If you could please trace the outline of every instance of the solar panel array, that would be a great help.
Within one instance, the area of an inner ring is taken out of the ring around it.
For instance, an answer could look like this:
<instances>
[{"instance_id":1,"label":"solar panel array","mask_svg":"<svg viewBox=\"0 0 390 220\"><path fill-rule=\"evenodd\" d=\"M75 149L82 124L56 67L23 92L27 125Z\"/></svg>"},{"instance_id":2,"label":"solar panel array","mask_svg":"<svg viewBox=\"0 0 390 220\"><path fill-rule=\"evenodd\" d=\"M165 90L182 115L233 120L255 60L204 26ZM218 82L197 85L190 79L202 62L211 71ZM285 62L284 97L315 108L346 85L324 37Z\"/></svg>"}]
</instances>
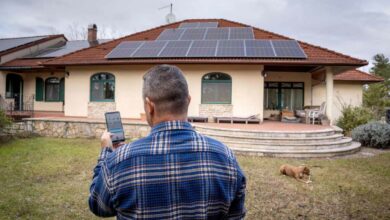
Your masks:
<instances>
[{"instance_id":1,"label":"solar panel array","mask_svg":"<svg viewBox=\"0 0 390 220\"><path fill-rule=\"evenodd\" d=\"M203 28L216 27L214 28L218 27L218 22L184 22L179 25L179 28Z\"/></svg>"},{"instance_id":2,"label":"solar panel array","mask_svg":"<svg viewBox=\"0 0 390 220\"><path fill-rule=\"evenodd\" d=\"M216 28L212 27L208 28L193 28L187 27L189 28L166 29L161 33L157 39L157 41L170 40L223 40L244 39L254 39L253 28L249 27L230 27ZM192 24L191 22L187 24Z\"/></svg>"},{"instance_id":3,"label":"solar panel array","mask_svg":"<svg viewBox=\"0 0 390 220\"><path fill-rule=\"evenodd\" d=\"M132 41L122 42L105 57L110 59L121 58L179 58L202 57L243 57L266 58L306 58L307 56L299 45L297 41L293 40L257 40L253 39L247 40L240 39L236 40L186 40L154 41Z\"/></svg>"}]
</instances>

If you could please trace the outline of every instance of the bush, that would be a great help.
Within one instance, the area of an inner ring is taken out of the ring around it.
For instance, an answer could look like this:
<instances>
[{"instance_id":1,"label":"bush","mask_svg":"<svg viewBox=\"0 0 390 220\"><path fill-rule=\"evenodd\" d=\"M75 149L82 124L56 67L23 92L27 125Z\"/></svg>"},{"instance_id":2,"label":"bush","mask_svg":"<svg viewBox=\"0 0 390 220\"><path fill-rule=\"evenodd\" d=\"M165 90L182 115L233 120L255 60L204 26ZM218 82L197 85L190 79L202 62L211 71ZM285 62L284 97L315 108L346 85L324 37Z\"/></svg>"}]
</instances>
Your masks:
<instances>
[{"instance_id":1,"label":"bush","mask_svg":"<svg viewBox=\"0 0 390 220\"><path fill-rule=\"evenodd\" d=\"M11 124L11 120L10 118L6 116L5 112L1 109L0 110L0 131L2 131L5 127L10 125Z\"/></svg>"},{"instance_id":2,"label":"bush","mask_svg":"<svg viewBox=\"0 0 390 220\"><path fill-rule=\"evenodd\" d=\"M390 148L390 125L385 123L377 122L374 122L359 126L352 131L352 136L353 140L358 141L364 146L376 148L380 148L385 149Z\"/></svg>"},{"instance_id":3,"label":"bush","mask_svg":"<svg viewBox=\"0 0 390 220\"><path fill-rule=\"evenodd\" d=\"M343 106L342 111L342 115L338 120L336 125L343 129L346 134L350 134L351 131L355 128L360 125L366 124L367 123L374 118L372 112L365 108L361 107L354 107L350 105L346 105L348 106Z\"/></svg>"}]
</instances>

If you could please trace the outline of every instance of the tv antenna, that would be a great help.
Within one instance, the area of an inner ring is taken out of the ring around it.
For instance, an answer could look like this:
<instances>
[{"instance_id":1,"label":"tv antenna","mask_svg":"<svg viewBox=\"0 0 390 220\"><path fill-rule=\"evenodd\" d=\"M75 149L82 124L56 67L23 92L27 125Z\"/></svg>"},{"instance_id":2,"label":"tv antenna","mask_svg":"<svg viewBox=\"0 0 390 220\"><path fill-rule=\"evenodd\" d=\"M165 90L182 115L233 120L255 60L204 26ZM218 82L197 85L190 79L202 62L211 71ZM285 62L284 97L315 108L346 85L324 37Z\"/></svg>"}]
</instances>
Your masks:
<instances>
[{"instance_id":1,"label":"tv antenna","mask_svg":"<svg viewBox=\"0 0 390 220\"><path fill-rule=\"evenodd\" d=\"M169 24L174 22L176 21L176 17L173 13L173 5L172 3L169 5L167 5L160 8L158 9L161 10L166 8L170 8L170 13L167 14L165 18L167 23Z\"/></svg>"}]
</instances>

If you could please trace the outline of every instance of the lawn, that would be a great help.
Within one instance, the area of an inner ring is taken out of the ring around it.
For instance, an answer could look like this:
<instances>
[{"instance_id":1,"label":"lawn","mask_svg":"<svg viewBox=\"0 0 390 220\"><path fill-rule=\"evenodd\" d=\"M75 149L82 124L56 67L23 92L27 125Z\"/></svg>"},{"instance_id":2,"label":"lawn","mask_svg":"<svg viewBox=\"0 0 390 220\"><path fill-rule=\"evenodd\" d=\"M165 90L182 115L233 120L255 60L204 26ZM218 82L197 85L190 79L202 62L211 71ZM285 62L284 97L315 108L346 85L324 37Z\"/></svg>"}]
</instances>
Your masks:
<instances>
[{"instance_id":1,"label":"lawn","mask_svg":"<svg viewBox=\"0 0 390 220\"><path fill-rule=\"evenodd\" d=\"M239 161L248 178L247 189L247 219L390 219L390 151L371 157L362 158L358 157L331 159L315 159L307 160L253 157L249 156L238 156ZM92 171L99 153L99 145L97 140L91 139L70 139L32 138L12 141L5 144L0 144L0 219L94 219L88 208L87 200ZM308 185L301 183L278 174L279 166L284 163L289 163L297 165L305 163L310 166L313 174L313 183Z\"/></svg>"}]
</instances>

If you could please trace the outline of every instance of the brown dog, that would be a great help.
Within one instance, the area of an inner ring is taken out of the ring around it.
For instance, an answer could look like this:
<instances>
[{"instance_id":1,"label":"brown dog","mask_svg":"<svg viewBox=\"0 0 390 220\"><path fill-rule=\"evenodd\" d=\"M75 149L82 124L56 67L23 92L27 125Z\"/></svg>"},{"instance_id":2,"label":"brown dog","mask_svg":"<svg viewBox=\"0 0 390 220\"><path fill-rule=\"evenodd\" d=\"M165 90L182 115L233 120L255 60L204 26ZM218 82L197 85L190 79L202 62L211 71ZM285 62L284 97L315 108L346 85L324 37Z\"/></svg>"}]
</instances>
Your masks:
<instances>
[{"instance_id":1,"label":"brown dog","mask_svg":"<svg viewBox=\"0 0 390 220\"><path fill-rule=\"evenodd\" d=\"M280 167L280 173L288 176L293 177L297 180L301 182L308 183L312 182L310 179L310 169L306 166L300 165L302 166L294 166L287 164L285 164ZM308 180L306 181L303 180L304 175L306 175L308 176Z\"/></svg>"}]
</instances>

